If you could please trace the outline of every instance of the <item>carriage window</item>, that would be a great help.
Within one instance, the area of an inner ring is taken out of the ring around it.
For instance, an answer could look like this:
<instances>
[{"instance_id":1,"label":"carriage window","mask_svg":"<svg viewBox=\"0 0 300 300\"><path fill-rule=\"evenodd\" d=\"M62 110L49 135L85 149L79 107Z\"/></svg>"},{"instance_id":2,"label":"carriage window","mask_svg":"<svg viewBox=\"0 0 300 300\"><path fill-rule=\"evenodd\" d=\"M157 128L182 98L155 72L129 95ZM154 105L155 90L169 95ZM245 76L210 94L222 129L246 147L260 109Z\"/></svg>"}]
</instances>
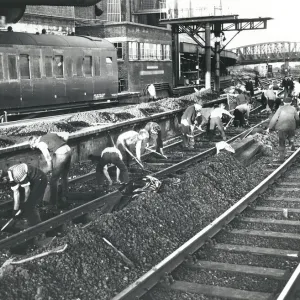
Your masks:
<instances>
[{"instance_id":1,"label":"carriage window","mask_svg":"<svg viewBox=\"0 0 300 300\"><path fill-rule=\"evenodd\" d=\"M32 70L33 78L41 78L40 60L40 57L38 56L34 56L34 58L33 56L31 60L32 62Z\"/></svg>"},{"instance_id":2,"label":"carriage window","mask_svg":"<svg viewBox=\"0 0 300 300\"><path fill-rule=\"evenodd\" d=\"M0 55L0 80L3 80L4 79L3 70L3 57L4 56Z\"/></svg>"},{"instance_id":3,"label":"carriage window","mask_svg":"<svg viewBox=\"0 0 300 300\"><path fill-rule=\"evenodd\" d=\"M20 73L21 79L30 79L29 61L29 55L21 54L20 57Z\"/></svg>"},{"instance_id":4,"label":"carriage window","mask_svg":"<svg viewBox=\"0 0 300 300\"><path fill-rule=\"evenodd\" d=\"M9 79L16 79L18 78L17 74L16 61L16 56L14 55L8 55L8 65L9 75Z\"/></svg>"},{"instance_id":5,"label":"carriage window","mask_svg":"<svg viewBox=\"0 0 300 300\"><path fill-rule=\"evenodd\" d=\"M45 59L45 76L48 77L53 77L52 70L52 58L53 60L52 56L46 56Z\"/></svg>"},{"instance_id":6,"label":"carriage window","mask_svg":"<svg viewBox=\"0 0 300 300\"><path fill-rule=\"evenodd\" d=\"M76 62L76 66L77 76L83 76L83 72L82 65L83 59L82 57L78 57Z\"/></svg>"},{"instance_id":7,"label":"carriage window","mask_svg":"<svg viewBox=\"0 0 300 300\"><path fill-rule=\"evenodd\" d=\"M106 57L106 63L107 75L109 75L109 76L113 75L113 68L112 61L112 57Z\"/></svg>"},{"instance_id":8,"label":"carriage window","mask_svg":"<svg viewBox=\"0 0 300 300\"><path fill-rule=\"evenodd\" d=\"M86 76L91 77L92 75L92 57L90 56L85 56L84 59L84 72Z\"/></svg>"},{"instance_id":9,"label":"carriage window","mask_svg":"<svg viewBox=\"0 0 300 300\"><path fill-rule=\"evenodd\" d=\"M72 77L73 75L73 62L71 58L67 58L66 63L66 73L68 77Z\"/></svg>"},{"instance_id":10,"label":"carriage window","mask_svg":"<svg viewBox=\"0 0 300 300\"><path fill-rule=\"evenodd\" d=\"M95 57L94 60L94 75L96 76L100 76L101 74L101 64L100 57Z\"/></svg>"},{"instance_id":11,"label":"carriage window","mask_svg":"<svg viewBox=\"0 0 300 300\"><path fill-rule=\"evenodd\" d=\"M63 76L63 56L61 55L55 55L54 64L54 74L56 78L62 78Z\"/></svg>"}]
</instances>

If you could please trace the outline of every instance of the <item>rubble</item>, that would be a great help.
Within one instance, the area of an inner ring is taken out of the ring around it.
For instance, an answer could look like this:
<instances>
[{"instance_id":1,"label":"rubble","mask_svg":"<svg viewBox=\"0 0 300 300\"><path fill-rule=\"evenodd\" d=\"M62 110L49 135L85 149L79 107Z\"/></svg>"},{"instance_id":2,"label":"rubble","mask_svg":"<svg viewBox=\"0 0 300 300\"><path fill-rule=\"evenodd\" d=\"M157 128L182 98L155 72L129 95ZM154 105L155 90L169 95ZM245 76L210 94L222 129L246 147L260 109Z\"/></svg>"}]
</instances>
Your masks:
<instances>
[{"instance_id":1,"label":"rubble","mask_svg":"<svg viewBox=\"0 0 300 300\"><path fill-rule=\"evenodd\" d=\"M208 159L204 162L192 167L185 173L175 178L169 178L164 181L158 193L151 190L140 195L130 202L123 210L98 217L86 228L70 227L65 237L55 239L50 248L68 244L66 251L57 255L45 257L41 259L22 264L22 271L14 266L4 273L0 283L0 299L8 299L79 299L83 300L94 299L104 300L109 299L171 253L203 228L237 201L257 184L263 173L259 167L250 171L233 158L232 154L221 151L219 155ZM135 265L131 268L114 249L104 242L103 238L107 239L112 245ZM48 250L43 249L29 255L33 255Z\"/></svg>"}]
</instances>

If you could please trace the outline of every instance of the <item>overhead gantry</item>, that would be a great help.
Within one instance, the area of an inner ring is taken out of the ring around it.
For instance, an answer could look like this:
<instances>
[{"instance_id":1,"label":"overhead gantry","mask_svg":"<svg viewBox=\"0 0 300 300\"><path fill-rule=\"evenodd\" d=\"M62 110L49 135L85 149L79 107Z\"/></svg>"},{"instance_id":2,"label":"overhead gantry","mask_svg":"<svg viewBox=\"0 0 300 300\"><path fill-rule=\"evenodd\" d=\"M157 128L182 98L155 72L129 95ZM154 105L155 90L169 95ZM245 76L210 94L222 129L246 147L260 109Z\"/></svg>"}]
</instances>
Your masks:
<instances>
[{"instance_id":1,"label":"overhead gantry","mask_svg":"<svg viewBox=\"0 0 300 300\"><path fill-rule=\"evenodd\" d=\"M247 30L252 30L267 29L267 21L273 18L243 18L239 19L237 15L231 15L198 17L178 18L178 10L175 10L173 14L174 18L160 19L160 24L165 25L171 25L172 33L172 47L173 75L173 80L174 86L177 86L179 81L179 66L180 62L179 43L179 34L184 33L188 34L200 47L205 49L205 63L206 67L205 78L205 88L207 89L211 87L211 58L212 54L215 55L215 90L220 91L220 54L233 38L242 31ZM227 31L237 31L237 33L230 39L228 43L221 48L221 43L220 45L221 36ZM216 38L214 49L211 46L210 36L212 32ZM204 38L200 35L204 33Z\"/></svg>"}]
</instances>

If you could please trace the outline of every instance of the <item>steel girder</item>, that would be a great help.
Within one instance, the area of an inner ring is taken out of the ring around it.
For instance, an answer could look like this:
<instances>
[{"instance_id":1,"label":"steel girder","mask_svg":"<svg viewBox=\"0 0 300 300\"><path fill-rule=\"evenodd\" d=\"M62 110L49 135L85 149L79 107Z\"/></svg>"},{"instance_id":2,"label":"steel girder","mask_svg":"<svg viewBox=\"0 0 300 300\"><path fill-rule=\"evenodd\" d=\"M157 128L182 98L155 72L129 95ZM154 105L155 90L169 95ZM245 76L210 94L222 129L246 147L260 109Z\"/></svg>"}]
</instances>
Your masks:
<instances>
[{"instance_id":1,"label":"steel girder","mask_svg":"<svg viewBox=\"0 0 300 300\"><path fill-rule=\"evenodd\" d=\"M291 61L295 61L300 60L300 42L277 41L279 42L264 43L249 45L233 49L229 49L234 52L238 55L238 62L241 64L257 63L268 62L284 61L288 60Z\"/></svg>"}]
</instances>

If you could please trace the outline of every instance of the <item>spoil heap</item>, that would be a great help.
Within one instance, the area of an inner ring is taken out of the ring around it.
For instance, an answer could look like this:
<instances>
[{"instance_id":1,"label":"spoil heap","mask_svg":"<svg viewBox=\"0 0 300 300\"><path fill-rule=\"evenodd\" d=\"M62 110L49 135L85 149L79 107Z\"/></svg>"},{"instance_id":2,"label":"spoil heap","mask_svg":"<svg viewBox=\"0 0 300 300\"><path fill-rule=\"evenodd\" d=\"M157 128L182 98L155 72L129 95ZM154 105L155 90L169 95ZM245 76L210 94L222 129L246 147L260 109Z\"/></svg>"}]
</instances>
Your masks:
<instances>
[{"instance_id":1,"label":"spoil heap","mask_svg":"<svg viewBox=\"0 0 300 300\"><path fill-rule=\"evenodd\" d=\"M67 234L53 243L51 247L68 243L68 249L63 253L26 263L18 267L12 266L7 266L0 282L0 299L46 299L79 299L83 300L94 299L104 300L109 299L172 252L204 227L238 200L257 183L263 173L261 169L257 168L253 171L245 168L228 153L221 153L193 167L178 178L168 179L163 185L159 194L152 192L142 194L121 211L110 214L106 214L96 218L92 224L84 229L76 227L70 228ZM129 267L115 251L102 241L103 236L120 250L134 263L134 267Z\"/></svg>"}]
</instances>

